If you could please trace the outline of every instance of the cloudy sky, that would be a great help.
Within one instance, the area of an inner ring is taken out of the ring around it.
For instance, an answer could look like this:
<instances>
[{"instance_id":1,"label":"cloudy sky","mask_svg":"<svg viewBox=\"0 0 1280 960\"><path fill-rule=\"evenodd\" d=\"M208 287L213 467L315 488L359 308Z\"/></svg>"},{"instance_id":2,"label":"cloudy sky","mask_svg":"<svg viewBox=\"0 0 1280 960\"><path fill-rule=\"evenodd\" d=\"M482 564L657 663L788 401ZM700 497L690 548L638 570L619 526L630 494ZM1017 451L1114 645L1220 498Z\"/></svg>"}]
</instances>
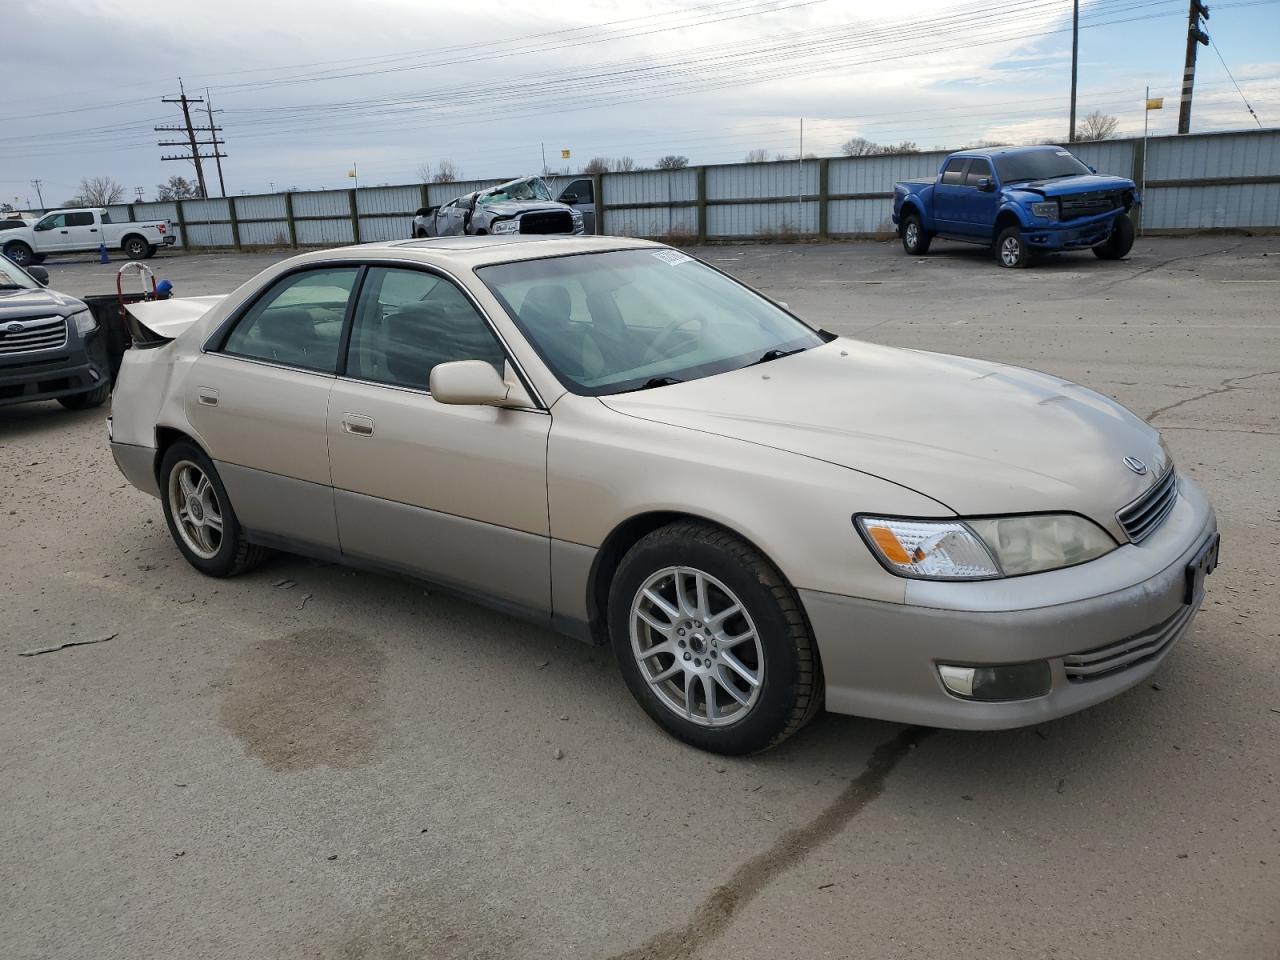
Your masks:
<instances>
[{"instance_id":1,"label":"cloudy sky","mask_svg":"<svg viewBox=\"0 0 1280 960\"><path fill-rule=\"evenodd\" d=\"M981 139L1028 140L1067 135L1071 0L901 0L891 5L853 0L585 0L569 4L476 0L464 4L422 0L291 0L169 4L153 17L126 0L45 0L39 5L8 4L3 15L7 83L0 97L0 199L25 207L37 177L50 206L74 196L81 177L110 176L150 197L168 175L192 175L188 162L162 162L154 126L180 122L179 109L160 100L177 94L180 75L190 96L209 93L227 142L224 166L230 193L351 186L345 172L356 162L362 184L415 182L419 168L448 157L468 177L518 175L540 169L542 144L553 166L569 148L574 169L594 156L631 156L642 166L669 152L707 163L741 160L753 148L796 154L804 117L804 151L833 156L848 136L942 148ZM1096 109L1119 117L1122 133L1141 133L1143 88L1166 97L1166 110L1151 114L1153 134L1174 131L1186 33L1186 0L1081 0L1079 114ZM1210 36L1264 125L1280 127L1280 0L1211 0ZM1254 125L1214 48L1201 47L1192 130L1243 129Z\"/></svg>"}]
</instances>

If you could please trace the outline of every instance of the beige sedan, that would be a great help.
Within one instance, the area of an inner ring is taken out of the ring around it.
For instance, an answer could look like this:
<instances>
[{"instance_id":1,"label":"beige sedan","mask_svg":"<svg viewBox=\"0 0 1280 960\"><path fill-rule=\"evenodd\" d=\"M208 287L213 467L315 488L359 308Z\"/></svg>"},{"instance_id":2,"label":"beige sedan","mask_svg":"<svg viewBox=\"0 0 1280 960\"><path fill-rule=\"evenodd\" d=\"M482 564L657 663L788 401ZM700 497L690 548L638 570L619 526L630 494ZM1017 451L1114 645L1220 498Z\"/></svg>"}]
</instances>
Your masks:
<instances>
[{"instance_id":1,"label":"beige sedan","mask_svg":"<svg viewBox=\"0 0 1280 960\"><path fill-rule=\"evenodd\" d=\"M794 732L821 709L941 727L998 728L1041 722L1107 699L1150 675L1189 626L1217 557L1216 518L1203 492L1175 469L1157 431L1109 399L1062 379L1001 364L861 343L811 328L784 308L703 262L663 245L616 238L532 239L480 237L405 241L310 253L273 266L226 297L138 304L109 423L115 460L132 484L160 498L176 546L198 571L221 577L252 569L269 548L416 575L593 643L611 643L631 692L651 717L679 739L709 750L736 754L764 749Z\"/></svg>"}]
</instances>

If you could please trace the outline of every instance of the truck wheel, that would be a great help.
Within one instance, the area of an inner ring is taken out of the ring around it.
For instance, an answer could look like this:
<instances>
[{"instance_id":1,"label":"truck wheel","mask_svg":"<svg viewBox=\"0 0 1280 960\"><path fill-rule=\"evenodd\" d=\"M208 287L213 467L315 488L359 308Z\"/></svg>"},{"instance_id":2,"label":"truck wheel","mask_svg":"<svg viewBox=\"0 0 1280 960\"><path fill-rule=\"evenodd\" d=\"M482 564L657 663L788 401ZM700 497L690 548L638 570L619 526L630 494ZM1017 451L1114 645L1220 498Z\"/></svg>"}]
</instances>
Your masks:
<instances>
[{"instance_id":1,"label":"truck wheel","mask_svg":"<svg viewBox=\"0 0 1280 960\"><path fill-rule=\"evenodd\" d=\"M153 257L157 254L159 247L155 244L150 244L148 247L148 251L146 255L148 259Z\"/></svg>"},{"instance_id":2,"label":"truck wheel","mask_svg":"<svg viewBox=\"0 0 1280 960\"><path fill-rule=\"evenodd\" d=\"M933 237L926 232L918 215L910 213L904 220L901 237L905 252L910 255L922 255L928 252Z\"/></svg>"},{"instance_id":3,"label":"truck wheel","mask_svg":"<svg viewBox=\"0 0 1280 960\"><path fill-rule=\"evenodd\" d=\"M191 442L183 440L170 445L163 458L159 474L164 513L171 535L186 560L201 573L216 577L233 576L250 570L260 564L267 554L264 548L249 542L239 524L224 487L212 463L205 453Z\"/></svg>"},{"instance_id":4,"label":"truck wheel","mask_svg":"<svg viewBox=\"0 0 1280 960\"><path fill-rule=\"evenodd\" d=\"M1093 252L1099 259L1108 260L1119 260L1126 256L1130 251L1133 245L1135 236L1134 226L1128 214L1121 214L1114 221L1111 232L1104 242L1091 248Z\"/></svg>"},{"instance_id":5,"label":"truck wheel","mask_svg":"<svg viewBox=\"0 0 1280 960\"><path fill-rule=\"evenodd\" d=\"M1030 251L1022 237L1020 228L1016 225L1011 225L1003 230L998 236L995 247L996 255L999 263L1006 268L1020 268L1028 265L1030 258Z\"/></svg>"},{"instance_id":6,"label":"truck wheel","mask_svg":"<svg viewBox=\"0 0 1280 960\"><path fill-rule=\"evenodd\" d=\"M69 410L81 410L101 406L108 398L110 391L110 385L105 383L97 388L86 393L77 394L58 398L58 402L65 408Z\"/></svg>"},{"instance_id":7,"label":"truck wheel","mask_svg":"<svg viewBox=\"0 0 1280 960\"><path fill-rule=\"evenodd\" d=\"M130 236L124 240L121 248L128 258L132 260L141 260L146 258L148 254L149 244L144 238L137 236Z\"/></svg>"},{"instance_id":8,"label":"truck wheel","mask_svg":"<svg viewBox=\"0 0 1280 960\"><path fill-rule=\"evenodd\" d=\"M32 265L34 253L31 247L22 241L12 241L4 245L3 252L10 260L22 267Z\"/></svg>"}]
</instances>

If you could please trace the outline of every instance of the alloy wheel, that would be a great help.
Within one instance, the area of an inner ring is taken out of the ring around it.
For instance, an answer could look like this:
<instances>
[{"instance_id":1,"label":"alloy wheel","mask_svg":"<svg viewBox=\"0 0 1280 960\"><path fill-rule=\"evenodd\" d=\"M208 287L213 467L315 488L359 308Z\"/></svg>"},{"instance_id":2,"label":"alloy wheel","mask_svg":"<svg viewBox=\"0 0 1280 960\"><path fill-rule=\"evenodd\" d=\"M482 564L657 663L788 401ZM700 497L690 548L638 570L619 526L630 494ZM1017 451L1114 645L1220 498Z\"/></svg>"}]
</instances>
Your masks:
<instances>
[{"instance_id":1,"label":"alloy wheel","mask_svg":"<svg viewBox=\"0 0 1280 960\"><path fill-rule=\"evenodd\" d=\"M1000 254L1002 262L1005 266L1012 267L1017 265L1021 254L1021 250L1020 241L1015 237L1009 236L1002 242Z\"/></svg>"},{"instance_id":2,"label":"alloy wheel","mask_svg":"<svg viewBox=\"0 0 1280 960\"><path fill-rule=\"evenodd\" d=\"M915 221L911 221L906 227L904 238L908 247L912 250L915 250L919 239L919 226Z\"/></svg>"},{"instance_id":3,"label":"alloy wheel","mask_svg":"<svg viewBox=\"0 0 1280 960\"><path fill-rule=\"evenodd\" d=\"M216 491L210 479L198 465L188 460L181 460L171 471L169 477L169 503L175 526L185 545L200 558L206 560L214 559L221 547L223 535L223 515Z\"/></svg>"}]
</instances>

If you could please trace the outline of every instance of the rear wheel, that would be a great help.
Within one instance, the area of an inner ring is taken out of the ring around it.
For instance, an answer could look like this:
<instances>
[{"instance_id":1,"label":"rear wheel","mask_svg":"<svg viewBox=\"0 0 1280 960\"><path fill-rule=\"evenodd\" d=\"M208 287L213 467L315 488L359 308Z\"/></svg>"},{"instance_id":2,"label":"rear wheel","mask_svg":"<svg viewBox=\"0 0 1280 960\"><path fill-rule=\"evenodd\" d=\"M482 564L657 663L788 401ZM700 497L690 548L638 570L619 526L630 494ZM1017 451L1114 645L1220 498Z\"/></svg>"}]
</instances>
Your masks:
<instances>
[{"instance_id":1,"label":"rear wheel","mask_svg":"<svg viewBox=\"0 0 1280 960\"><path fill-rule=\"evenodd\" d=\"M904 219L901 237L904 249L908 255L923 255L927 252L931 244L932 236L925 231L920 217L914 213L909 215Z\"/></svg>"},{"instance_id":2,"label":"rear wheel","mask_svg":"<svg viewBox=\"0 0 1280 960\"><path fill-rule=\"evenodd\" d=\"M148 258L152 258L157 254L159 247L155 244L149 244L146 256Z\"/></svg>"},{"instance_id":3,"label":"rear wheel","mask_svg":"<svg viewBox=\"0 0 1280 960\"><path fill-rule=\"evenodd\" d=\"M150 246L146 239L138 236L130 236L123 241L122 246L122 250L130 260L141 260L147 257Z\"/></svg>"},{"instance_id":4,"label":"rear wheel","mask_svg":"<svg viewBox=\"0 0 1280 960\"><path fill-rule=\"evenodd\" d=\"M22 241L12 241L4 245L3 252L13 262L23 267L34 264L34 254L32 248Z\"/></svg>"},{"instance_id":5,"label":"rear wheel","mask_svg":"<svg viewBox=\"0 0 1280 960\"><path fill-rule=\"evenodd\" d=\"M71 410L81 410L101 406L107 399L110 393L110 385L105 383L89 392L56 398L64 408Z\"/></svg>"},{"instance_id":6,"label":"rear wheel","mask_svg":"<svg viewBox=\"0 0 1280 960\"><path fill-rule=\"evenodd\" d=\"M1020 228L1016 225L1007 226L999 235L995 245L996 257L1001 265L1007 268L1019 268L1024 267L1030 262L1030 252L1022 236Z\"/></svg>"},{"instance_id":7,"label":"rear wheel","mask_svg":"<svg viewBox=\"0 0 1280 960\"><path fill-rule=\"evenodd\" d=\"M654 721L675 737L701 749L732 755L752 753L772 746L799 730L820 709L823 687L815 646L796 596L776 568L749 545L725 531L701 523L685 522L663 527L639 541L625 556L611 584L609 603L610 636L623 676L633 695Z\"/></svg>"},{"instance_id":8,"label":"rear wheel","mask_svg":"<svg viewBox=\"0 0 1280 960\"><path fill-rule=\"evenodd\" d=\"M212 462L203 451L188 441L177 441L165 452L160 471L163 509L171 535L187 561L198 570L210 576L225 577L245 572L259 565L266 555L265 549L249 542L239 524L226 492Z\"/></svg>"},{"instance_id":9,"label":"rear wheel","mask_svg":"<svg viewBox=\"0 0 1280 960\"><path fill-rule=\"evenodd\" d=\"M1119 260L1126 256L1130 251L1134 243L1135 233L1133 222L1126 212L1116 217L1107 240L1091 248L1093 252L1099 259L1110 260Z\"/></svg>"}]
</instances>

